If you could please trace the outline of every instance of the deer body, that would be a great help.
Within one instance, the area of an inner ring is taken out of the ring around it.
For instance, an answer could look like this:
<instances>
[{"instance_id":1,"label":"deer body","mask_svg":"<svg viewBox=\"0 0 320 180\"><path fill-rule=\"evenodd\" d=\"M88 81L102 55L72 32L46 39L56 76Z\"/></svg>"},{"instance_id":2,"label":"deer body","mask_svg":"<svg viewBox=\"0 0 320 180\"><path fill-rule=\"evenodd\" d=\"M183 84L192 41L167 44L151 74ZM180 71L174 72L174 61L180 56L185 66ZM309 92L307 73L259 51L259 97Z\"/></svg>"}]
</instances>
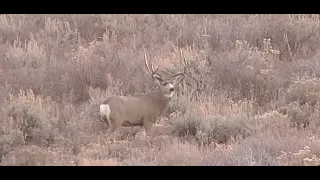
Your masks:
<instances>
[{"instance_id":1,"label":"deer body","mask_svg":"<svg viewBox=\"0 0 320 180\"><path fill-rule=\"evenodd\" d=\"M157 119L165 109L170 101L171 97L165 97L161 91L157 90L157 91L145 95L129 96L114 96L109 98L100 105L100 112L103 117L105 117L110 126L110 130L115 125L117 129L121 126L127 127L140 126L144 126L146 133L150 132L151 125L155 123Z\"/></svg>"}]
</instances>

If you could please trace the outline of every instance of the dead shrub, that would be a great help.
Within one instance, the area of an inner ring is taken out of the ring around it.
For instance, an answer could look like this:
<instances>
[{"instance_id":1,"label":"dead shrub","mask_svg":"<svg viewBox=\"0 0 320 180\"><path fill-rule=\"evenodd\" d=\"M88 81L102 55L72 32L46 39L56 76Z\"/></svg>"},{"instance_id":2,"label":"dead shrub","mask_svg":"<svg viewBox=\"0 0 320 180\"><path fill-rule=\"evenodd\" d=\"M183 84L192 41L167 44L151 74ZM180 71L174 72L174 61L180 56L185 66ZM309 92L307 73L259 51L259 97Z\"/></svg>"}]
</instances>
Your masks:
<instances>
[{"instance_id":1,"label":"dead shrub","mask_svg":"<svg viewBox=\"0 0 320 180\"><path fill-rule=\"evenodd\" d=\"M178 115L171 119L173 127L173 133L180 137L187 136L191 136L195 137L199 142L204 144L217 143L226 143L233 139L237 139L240 137L244 138L250 135L252 130L248 124L251 123L247 115L246 111L237 112L241 106L234 105L234 107L228 107L228 103L222 107L209 105L201 106L206 103L199 104L201 103L187 105L187 110L185 114ZM226 108L230 109L229 113L224 114ZM247 104L244 101L243 104Z\"/></svg>"},{"instance_id":2,"label":"dead shrub","mask_svg":"<svg viewBox=\"0 0 320 180\"><path fill-rule=\"evenodd\" d=\"M18 148L16 148L5 156L2 164L6 166L74 166L75 164L75 158L70 154L66 151L62 149L57 149L59 148L54 149L44 148L32 145L28 145L30 146L22 146Z\"/></svg>"},{"instance_id":3,"label":"dead shrub","mask_svg":"<svg viewBox=\"0 0 320 180\"><path fill-rule=\"evenodd\" d=\"M320 125L320 112L318 106L315 110L314 108L314 112L310 115L308 119L309 121L309 127L311 128L318 129L318 128Z\"/></svg>"},{"instance_id":4,"label":"dead shrub","mask_svg":"<svg viewBox=\"0 0 320 180\"><path fill-rule=\"evenodd\" d=\"M79 166L121 166L121 165L117 160L113 159L101 159L103 160L96 159L92 159L86 158L79 161Z\"/></svg>"},{"instance_id":5,"label":"dead shrub","mask_svg":"<svg viewBox=\"0 0 320 180\"><path fill-rule=\"evenodd\" d=\"M284 129L286 129L290 128L291 124L290 118L286 115L282 114L277 111L271 111L271 110L259 115L257 115L253 117L255 123L253 124L253 128L254 128L256 133L262 132L266 133L273 132L280 132Z\"/></svg>"},{"instance_id":6,"label":"dead shrub","mask_svg":"<svg viewBox=\"0 0 320 180\"><path fill-rule=\"evenodd\" d=\"M13 69L20 68L28 68L35 69L43 67L46 65L46 52L43 45L39 43L35 40L34 36L31 35L30 40L26 42L21 42L20 38L16 39L13 43L13 46L9 47L9 48L5 54L6 58L10 60L9 62L11 65Z\"/></svg>"},{"instance_id":7,"label":"dead shrub","mask_svg":"<svg viewBox=\"0 0 320 180\"><path fill-rule=\"evenodd\" d=\"M298 105L300 104L296 102L293 102L284 107L280 108L279 112L289 117L291 122L292 122L294 127L296 127L300 129L302 127L306 127L310 124L310 120L309 116L313 113L313 107L306 104L302 106Z\"/></svg>"},{"instance_id":8,"label":"dead shrub","mask_svg":"<svg viewBox=\"0 0 320 180\"><path fill-rule=\"evenodd\" d=\"M310 123L315 127L319 126L318 125L317 115L317 110L319 106L320 94L319 95L320 90L319 79L305 76L293 82L288 88L285 97L285 102L287 105L279 109L280 113L287 114L291 119L295 123L300 127L305 127L310 125Z\"/></svg>"},{"instance_id":9,"label":"dead shrub","mask_svg":"<svg viewBox=\"0 0 320 180\"><path fill-rule=\"evenodd\" d=\"M197 133L200 123L200 119L196 114L196 112L192 112L188 111L185 115L177 117L174 122L172 122L174 128L173 132L175 135L176 133L178 137L189 136L195 136Z\"/></svg>"},{"instance_id":10,"label":"dead shrub","mask_svg":"<svg viewBox=\"0 0 320 180\"><path fill-rule=\"evenodd\" d=\"M4 130L1 130L0 137L0 161L1 163L3 159L1 158L11 151L16 147L18 147L24 144L25 143L24 139L23 132L22 132L18 130L13 130L5 132Z\"/></svg>"},{"instance_id":11,"label":"dead shrub","mask_svg":"<svg viewBox=\"0 0 320 180\"><path fill-rule=\"evenodd\" d=\"M272 46L270 39L263 39L263 46L261 49L254 47L246 41L237 40L231 50L223 53L212 55L210 59L212 67L212 71L211 76L214 80L214 87L224 90L233 91L232 95L235 100L246 98L257 102L260 107L277 98L277 90L281 82L278 75L277 67L279 60L279 51Z\"/></svg>"},{"instance_id":12,"label":"dead shrub","mask_svg":"<svg viewBox=\"0 0 320 180\"><path fill-rule=\"evenodd\" d=\"M303 77L303 78L297 80L292 83L287 90L286 98L286 102L288 103L293 102L297 102L301 105L303 105L307 103L312 106L316 105L319 102L320 98L320 93L319 95L320 87L320 79L316 78L307 77Z\"/></svg>"},{"instance_id":13,"label":"dead shrub","mask_svg":"<svg viewBox=\"0 0 320 180\"><path fill-rule=\"evenodd\" d=\"M54 102L49 98L43 98L39 96L35 96L32 90L26 91L21 91L17 96L11 95L7 102L7 106L2 108L1 113L3 117L1 123L4 128L5 133L9 133L12 131L16 131L18 130L22 132L26 143L36 143L34 144L49 146L53 143L54 137L57 133L56 127L58 120L58 116L55 102Z\"/></svg>"},{"instance_id":14,"label":"dead shrub","mask_svg":"<svg viewBox=\"0 0 320 180\"><path fill-rule=\"evenodd\" d=\"M40 26L39 25L44 16L45 15L41 15L37 14L36 15L30 14L18 14L14 15L10 14L1 14L0 17L0 41L3 43L13 44L14 39L15 41L18 36L22 42L23 42L29 39L30 33L33 33L39 30Z\"/></svg>"},{"instance_id":15,"label":"dead shrub","mask_svg":"<svg viewBox=\"0 0 320 180\"><path fill-rule=\"evenodd\" d=\"M206 157L202 156L202 152L198 149L197 145L188 143L182 143L174 139L174 143L170 143L159 148L152 148L154 147L140 149L142 148L132 150L132 155L123 161L123 165L134 166L162 166L167 165L171 166L180 165L184 166L185 165L201 165L201 161Z\"/></svg>"},{"instance_id":16,"label":"dead shrub","mask_svg":"<svg viewBox=\"0 0 320 180\"><path fill-rule=\"evenodd\" d=\"M245 124L249 121L248 120L245 114L238 114L240 115L224 116L209 116L202 119L198 129L197 132L196 137L200 142L204 144L217 143L227 143L231 141L232 140L236 140L240 137L245 138L250 135L251 131L251 129Z\"/></svg>"},{"instance_id":17,"label":"dead shrub","mask_svg":"<svg viewBox=\"0 0 320 180\"><path fill-rule=\"evenodd\" d=\"M303 150L299 150L297 153L287 152L289 153L285 152L282 151L282 154L276 159L280 160L283 165L288 166L320 166L320 158L313 154L308 146L305 146Z\"/></svg>"}]
</instances>

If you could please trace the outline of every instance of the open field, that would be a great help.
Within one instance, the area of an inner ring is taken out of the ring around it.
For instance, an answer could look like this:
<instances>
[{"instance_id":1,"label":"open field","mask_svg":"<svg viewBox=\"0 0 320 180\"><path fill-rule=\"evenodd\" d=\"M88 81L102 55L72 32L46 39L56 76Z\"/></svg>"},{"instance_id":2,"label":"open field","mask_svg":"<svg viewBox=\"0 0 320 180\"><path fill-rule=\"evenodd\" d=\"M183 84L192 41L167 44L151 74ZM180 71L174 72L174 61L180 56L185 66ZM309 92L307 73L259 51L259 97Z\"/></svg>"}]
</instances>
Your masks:
<instances>
[{"instance_id":1,"label":"open field","mask_svg":"<svg viewBox=\"0 0 320 180\"><path fill-rule=\"evenodd\" d=\"M4 166L11 165L60 165L83 166L171 165L242 165L247 166L320 165L320 15L314 15L137 15L8 15L0 14L0 164ZM107 127L99 115L99 104L112 95L134 95L150 92L157 87L148 74L144 65L144 52L148 53L150 60L163 71L174 72L180 70L183 56L191 66L188 78L177 87L177 92L168 107L153 127L151 137L144 137L140 135L144 128L137 127L132 128L122 127L116 137L117 143L109 144L105 137Z\"/></svg>"}]
</instances>

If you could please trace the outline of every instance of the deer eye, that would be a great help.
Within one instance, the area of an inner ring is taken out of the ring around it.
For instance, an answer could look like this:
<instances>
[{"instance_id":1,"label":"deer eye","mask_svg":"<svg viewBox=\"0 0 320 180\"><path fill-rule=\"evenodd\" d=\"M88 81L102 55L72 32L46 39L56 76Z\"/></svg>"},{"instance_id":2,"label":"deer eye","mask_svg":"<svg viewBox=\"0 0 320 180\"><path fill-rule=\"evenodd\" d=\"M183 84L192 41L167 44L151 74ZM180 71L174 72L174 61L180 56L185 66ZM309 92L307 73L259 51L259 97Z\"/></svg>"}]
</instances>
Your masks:
<instances>
[{"instance_id":1,"label":"deer eye","mask_svg":"<svg viewBox=\"0 0 320 180\"><path fill-rule=\"evenodd\" d=\"M165 82L163 84L164 86L168 84L169 83Z\"/></svg>"}]
</instances>

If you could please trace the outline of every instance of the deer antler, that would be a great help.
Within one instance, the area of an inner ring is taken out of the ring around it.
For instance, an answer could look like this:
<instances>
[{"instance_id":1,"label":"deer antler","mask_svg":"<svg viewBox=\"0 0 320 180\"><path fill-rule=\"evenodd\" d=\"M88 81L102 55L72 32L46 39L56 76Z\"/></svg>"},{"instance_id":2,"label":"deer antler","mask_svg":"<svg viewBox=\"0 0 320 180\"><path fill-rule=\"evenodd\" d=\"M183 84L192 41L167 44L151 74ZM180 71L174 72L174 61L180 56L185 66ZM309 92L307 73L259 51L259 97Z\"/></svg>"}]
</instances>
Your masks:
<instances>
[{"instance_id":1,"label":"deer antler","mask_svg":"<svg viewBox=\"0 0 320 180\"><path fill-rule=\"evenodd\" d=\"M174 77L187 74L187 70L190 65L186 60L185 56L182 61L183 61L183 71L181 72L175 73L177 74L172 75L172 77Z\"/></svg>"},{"instance_id":2,"label":"deer antler","mask_svg":"<svg viewBox=\"0 0 320 180\"><path fill-rule=\"evenodd\" d=\"M146 52L144 56L145 62L146 67L152 78L155 78L159 80L163 80L162 79L160 76L156 74L159 68L158 66L156 70L155 71L152 63L151 64L151 70L150 68L147 61L147 57Z\"/></svg>"}]
</instances>

